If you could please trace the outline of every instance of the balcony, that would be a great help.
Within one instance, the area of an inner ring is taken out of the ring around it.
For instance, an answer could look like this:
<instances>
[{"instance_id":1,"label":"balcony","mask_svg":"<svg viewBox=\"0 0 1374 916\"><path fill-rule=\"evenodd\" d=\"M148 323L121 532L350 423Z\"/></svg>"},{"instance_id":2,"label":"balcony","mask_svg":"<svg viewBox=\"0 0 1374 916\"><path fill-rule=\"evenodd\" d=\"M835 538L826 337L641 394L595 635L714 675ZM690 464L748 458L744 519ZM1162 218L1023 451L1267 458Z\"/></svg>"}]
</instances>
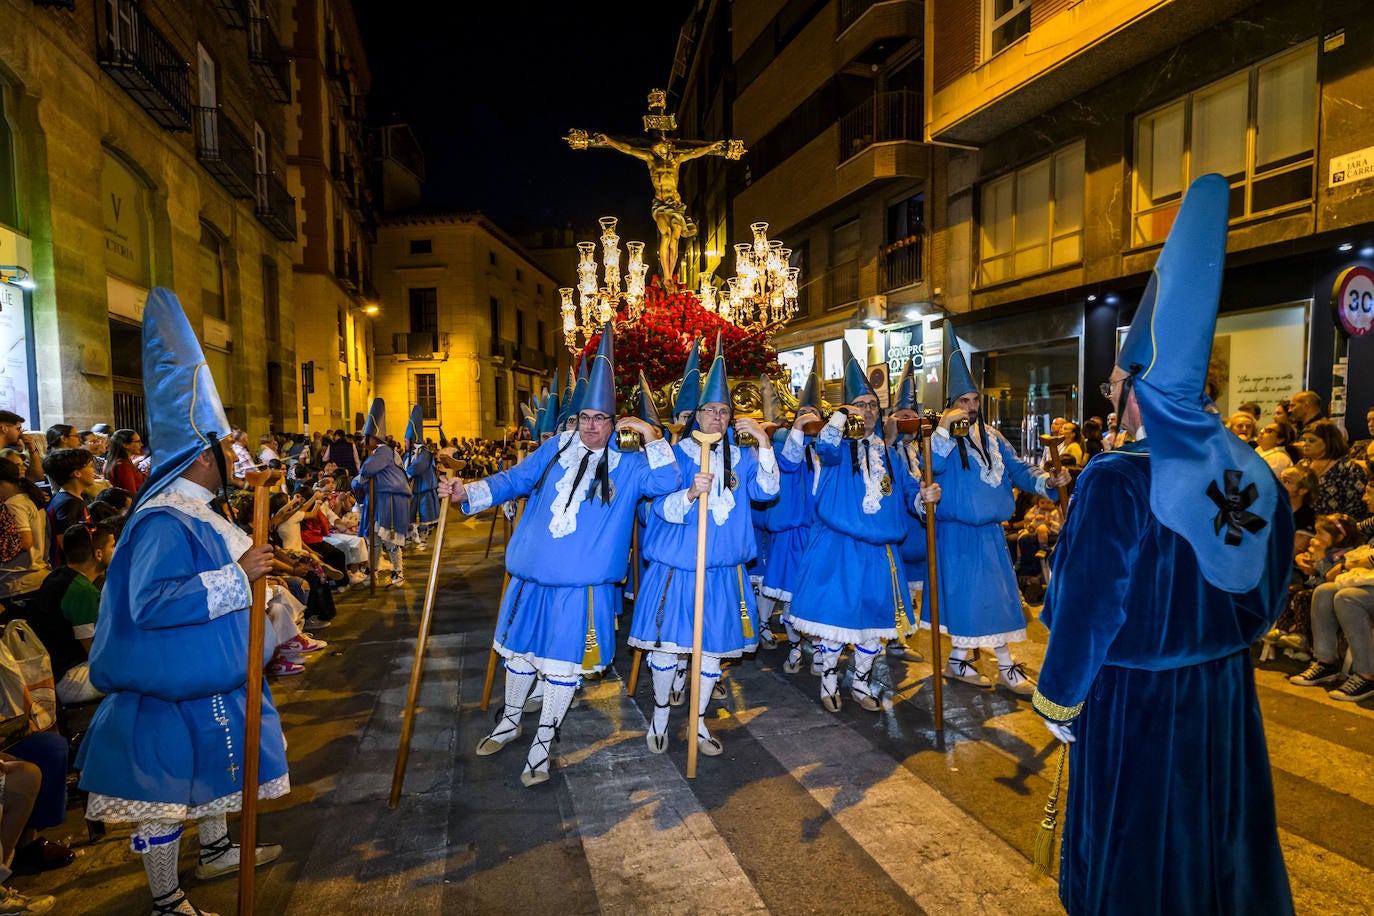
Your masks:
<instances>
[{"instance_id":1,"label":"balcony","mask_svg":"<svg viewBox=\"0 0 1374 916\"><path fill-rule=\"evenodd\" d=\"M291 99L291 76L289 56L279 43L269 21L263 17L252 17L249 21L249 34L248 49L250 62L257 71L273 101L289 105Z\"/></svg>"},{"instance_id":2,"label":"balcony","mask_svg":"<svg viewBox=\"0 0 1374 916\"><path fill-rule=\"evenodd\" d=\"M536 348L526 347L518 347L519 353L518 362L523 366L538 371L547 371L550 367L551 360L546 354Z\"/></svg>"},{"instance_id":3,"label":"balcony","mask_svg":"<svg viewBox=\"0 0 1374 916\"><path fill-rule=\"evenodd\" d=\"M345 249L335 249L335 277L351 291L357 291L359 278L356 257L353 252Z\"/></svg>"},{"instance_id":4,"label":"balcony","mask_svg":"<svg viewBox=\"0 0 1374 916\"><path fill-rule=\"evenodd\" d=\"M296 204L284 185L275 175L260 173L256 175L256 215L259 220L279 241L295 241L297 237Z\"/></svg>"},{"instance_id":5,"label":"balcony","mask_svg":"<svg viewBox=\"0 0 1374 916\"><path fill-rule=\"evenodd\" d=\"M196 148L198 158L207 171L236 198L243 199L254 197L256 190L254 153L251 145L219 108L195 107L193 111Z\"/></svg>"},{"instance_id":6,"label":"balcony","mask_svg":"<svg viewBox=\"0 0 1374 916\"><path fill-rule=\"evenodd\" d=\"M242 30L248 27L248 14L243 0L211 0L210 5L215 9L227 27Z\"/></svg>"},{"instance_id":7,"label":"balcony","mask_svg":"<svg viewBox=\"0 0 1374 916\"><path fill-rule=\"evenodd\" d=\"M414 332L393 334L393 354L399 358L409 360L445 360L448 355L448 335L433 331Z\"/></svg>"},{"instance_id":8,"label":"balcony","mask_svg":"<svg viewBox=\"0 0 1374 916\"><path fill-rule=\"evenodd\" d=\"M924 29L922 4L917 0L840 0L835 33L835 60L844 63L883 63L893 51L909 41L921 42Z\"/></svg>"},{"instance_id":9,"label":"balcony","mask_svg":"<svg viewBox=\"0 0 1374 916\"><path fill-rule=\"evenodd\" d=\"M838 122L839 150L836 171L836 193L840 198L856 192L877 180L928 178L930 158L927 148L922 144L922 97L909 89L877 94L843 117Z\"/></svg>"},{"instance_id":10,"label":"balcony","mask_svg":"<svg viewBox=\"0 0 1374 916\"><path fill-rule=\"evenodd\" d=\"M508 339L492 338L490 342L490 353L493 358L503 360L508 364L515 363L517 356L518 348L515 342Z\"/></svg>"},{"instance_id":11,"label":"balcony","mask_svg":"<svg viewBox=\"0 0 1374 916\"><path fill-rule=\"evenodd\" d=\"M161 126L170 130L187 130L191 128L191 67L167 38L144 18L142 11L133 0L109 0L97 6L97 54L99 66L119 85Z\"/></svg>"},{"instance_id":12,"label":"balcony","mask_svg":"<svg viewBox=\"0 0 1374 916\"><path fill-rule=\"evenodd\" d=\"M915 235L900 240L884 247L879 251L879 273L880 291L885 292L917 284L923 280L923 259L924 235Z\"/></svg>"}]
</instances>

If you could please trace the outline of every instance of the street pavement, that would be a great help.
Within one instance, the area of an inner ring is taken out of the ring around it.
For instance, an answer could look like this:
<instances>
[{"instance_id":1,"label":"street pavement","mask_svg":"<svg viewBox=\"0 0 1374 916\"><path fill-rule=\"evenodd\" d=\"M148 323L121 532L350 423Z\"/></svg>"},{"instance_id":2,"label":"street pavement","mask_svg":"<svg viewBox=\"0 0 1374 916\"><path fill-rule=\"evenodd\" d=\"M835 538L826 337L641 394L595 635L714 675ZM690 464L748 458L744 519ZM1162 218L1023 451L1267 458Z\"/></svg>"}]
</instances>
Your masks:
<instances>
[{"instance_id":1,"label":"street pavement","mask_svg":"<svg viewBox=\"0 0 1374 916\"><path fill-rule=\"evenodd\" d=\"M877 674L890 688L890 708L871 714L848 699L838 715L822 710L815 676L782 673L783 649L767 650L726 669L727 700L711 705L710 726L726 751L700 760L696 779L686 779L685 706L672 710L669 753L652 755L643 741L653 702L646 665L635 698L625 696L632 655L621 641L612 671L585 684L555 746L553 779L529 790L518 779L538 715L526 715L524 736L490 758L472 752L500 705L501 675L488 713L478 709L502 577L502 529L486 558L489 518L465 519L451 515L404 793L397 810L387 806L431 554L407 554L407 586L369 594L365 585L340 596L337 622L319 635L331 644L308 660L306 674L270 682L289 742L292 793L263 807L258 836L284 845L283 858L257 872L257 912L265 914L512 914L653 913L1034 914L1062 912L1052 880L1032 878L1029 858L1053 775L1056 747L1025 698L946 682L944 732L934 732L929 663L884 658ZM1374 912L1374 845L1366 838L1374 817L1374 708L1329 700L1321 690L1288 685L1297 661L1262 662L1257 673L1277 796L1280 832L1299 914ZM76 801L64 828L45 831L51 839L70 838L80 856L64 870L11 879L20 892L56 894L58 913L133 914L150 910L142 866L122 827L91 844ZM198 843L189 827L181 848L183 886L197 905L222 915L235 912L236 879L197 882L191 875ZM1046 629L1035 620L1018 655L1034 674L1043 656ZM912 644L928 653L928 636L919 633Z\"/></svg>"}]
</instances>

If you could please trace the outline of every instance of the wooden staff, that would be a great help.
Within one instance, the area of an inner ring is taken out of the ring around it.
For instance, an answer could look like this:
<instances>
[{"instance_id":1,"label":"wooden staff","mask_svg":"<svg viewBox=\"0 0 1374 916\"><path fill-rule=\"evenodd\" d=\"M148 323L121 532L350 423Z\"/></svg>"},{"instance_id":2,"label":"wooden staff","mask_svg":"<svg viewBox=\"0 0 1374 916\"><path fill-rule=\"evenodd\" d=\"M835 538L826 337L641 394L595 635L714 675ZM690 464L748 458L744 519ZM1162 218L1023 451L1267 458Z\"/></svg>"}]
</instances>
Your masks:
<instances>
[{"instance_id":1,"label":"wooden staff","mask_svg":"<svg viewBox=\"0 0 1374 916\"><path fill-rule=\"evenodd\" d=\"M388 806L393 809L398 805L408 760L411 739L413 734L415 712L422 675L424 653L427 647L437 589L437 581L449 510L448 500L443 500L432 550L431 565L417 638L408 694ZM448 456L440 456L445 478L451 476Z\"/></svg>"},{"instance_id":2,"label":"wooden staff","mask_svg":"<svg viewBox=\"0 0 1374 916\"><path fill-rule=\"evenodd\" d=\"M1065 437L1043 434L1039 437L1042 445L1046 446L1050 459L1052 468L1056 474L1064 469L1058 449ZM1066 520L1069 500L1069 486L1057 487L1059 508L1061 512L1061 525Z\"/></svg>"},{"instance_id":3,"label":"wooden staff","mask_svg":"<svg viewBox=\"0 0 1374 916\"><path fill-rule=\"evenodd\" d=\"M939 614L938 565L935 521L936 503L927 501L925 505L926 514L927 565L926 599L929 605L933 672L932 676L934 727L937 732L943 732L942 668ZM933 482L931 442L934 426L928 419L922 425L923 434L921 438L923 483L928 488Z\"/></svg>"},{"instance_id":4,"label":"wooden staff","mask_svg":"<svg viewBox=\"0 0 1374 916\"><path fill-rule=\"evenodd\" d=\"M375 598L376 582L377 553L376 534L378 512L375 497L375 477L368 480L368 504L369 528L368 535L370 596Z\"/></svg>"},{"instance_id":5,"label":"wooden staff","mask_svg":"<svg viewBox=\"0 0 1374 916\"><path fill-rule=\"evenodd\" d=\"M700 716L701 662L703 630L707 528L708 492L703 492L697 499L698 516L693 625L693 646L691 660L690 710L687 771L687 778L695 778L698 753L698 736ZM700 447L700 468L709 473L711 444L721 438L721 433L707 434L695 429L691 434Z\"/></svg>"},{"instance_id":6,"label":"wooden staff","mask_svg":"<svg viewBox=\"0 0 1374 916\"><path fill-rule=\"evenodd\" d=\"M631 562L631 573L632 589L637 603L639 599L639 567L640 563L639 552L638 525L637 521L632 529ZM626 689L627 696L634 696L636 692L639 674L643 659L643 650L635 647L633 651L632 667Z\"/></svg>"},{"instance_id":7,"label":"wooden staff","mask_svg":"<svg viewBox=\"0 0 1374 916\"><path fill-rule=\"evenodd\" d=\"M250 612L245 709L245 729L242 772L240 864L238 886L238 916L249 916L253 913L254 879L256 860L256 823L263 686L264 650L266 610L266 576L261 576L252 583ZM281 471L277 470L248 471L243 477L254 493L253 520L253 544L255 548L267 544L270 519L270 488L280 479Z\"/></svg>"}]
</instances>

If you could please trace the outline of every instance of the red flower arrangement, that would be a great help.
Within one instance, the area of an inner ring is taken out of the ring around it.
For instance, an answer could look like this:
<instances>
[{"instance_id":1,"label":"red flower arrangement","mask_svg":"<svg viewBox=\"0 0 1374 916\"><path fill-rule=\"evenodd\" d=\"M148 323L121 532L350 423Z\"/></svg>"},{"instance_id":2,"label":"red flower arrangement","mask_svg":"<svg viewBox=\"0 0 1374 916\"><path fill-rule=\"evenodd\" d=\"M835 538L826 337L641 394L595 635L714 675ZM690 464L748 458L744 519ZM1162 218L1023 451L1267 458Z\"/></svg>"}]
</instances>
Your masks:
<instances>
[{"instance_id":1,"label":"red flower arrangement","mask_svg":"<svg viewBox=\"0 0 1374 916\"><path fill-rule=\"evenodd\" d=\"M704 308L691 290L665 291L655 276L646 289L644 313L636 323L619 327L615 341L616 398L627 405L642 370L655 390L680 380L693 338L701 338L700 368L704 378L714 355L715 339L719 332L727 368L732 378L756 378L765 373L774 378L784 376L785 371L777 361L776 352L763 333L747 331ZM601 334L597 334L588 340L579 356L590 359L598 349ZM623 310L617 317L618 325L625 320Z\"/></svg>"}]
</instances>

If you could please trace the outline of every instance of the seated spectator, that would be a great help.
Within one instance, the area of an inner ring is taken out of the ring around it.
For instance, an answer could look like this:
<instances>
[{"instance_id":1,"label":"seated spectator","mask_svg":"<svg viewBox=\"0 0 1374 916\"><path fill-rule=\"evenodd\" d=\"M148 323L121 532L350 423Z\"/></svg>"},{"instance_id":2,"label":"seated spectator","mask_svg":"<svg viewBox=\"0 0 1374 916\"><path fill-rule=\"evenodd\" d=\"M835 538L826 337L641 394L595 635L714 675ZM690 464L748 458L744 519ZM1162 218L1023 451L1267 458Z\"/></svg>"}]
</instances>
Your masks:
<instances>
[{"instance_id":1,"label":"seated spectator","mask_svg":"<svg viewBox=\"0 0 1374 916\"><path fill-rule=\"evenodd\" d=\"M87 506L81 494L95 478L94 462L89 453L79 448L62 448L49 453L45 466L54 494L46 510L49 539L49 564L54 568L63 564L63 535L73 525L91 522Z\"/></svg>"},{"instance_id":2,"label":"seated spectator","mask_svg":"<svg viewBox=\"0 0 1374 916\"><path fill-rule=\"evenodd\" d=\"M1018 560L1018 574L1032 576L1039 574L1038 560L1042 559L1056 540L1062 524L1062 516L1056 503L1047 497L1039 496L1032 507L1028 509L1017 526L1016 548Z\"/></svg>"},{"instance_id":3,"label":"seated spectator","mask_svg":"<svg viewBox=\"0 0 1374 916\"><path fill-rule=\"evenodd\" d=\"M137 431L129 429L120 429L109 439L105 469L105 477L114 487L118 487L136 495L146 479L146 474L136 466L134 459L143 453L143 443L140 435Z\"/></svg>"},{"instance_id":4,"label":"seated spectator","mask_svg":"<svg viewBox=\"0 0 1374 916\"><path fill-rule=\"evenodd\" d=\"M1257 402L1252 400L1241 403L1238 407L1236 411L1248 413L1257 426L1262 413L1261 405Z\"/></svg>"},{"instance_id":5,"label":"seated spectator","mask_svg":"<svg viewBox=\"0 0 1374 916\"><path fill-rule=\"evenodd\" d=\"M52 571L41 587L29 619L39 639L48 650L58 698L65 704L83 703L99 698L102 694L89 683L88 657L98 615L100 593L95 583L102 580L114 548L114 535L109 527L78 524L64 532L66 562Z\"/></svg>"},{"instance_id":6,"label":"seated spectator","mask_svg":"<svg viewBox=\"0 0 1374 916\"><path fill-rule=\"evenodd\" d=\"M1318 478L1320 491L1314 507L1318 515L1341 513L1361 520L1367 513L1362 498L1367 479L1364 468L1349 459L1347 442L1342 431L1331 420L1319 419L1309 423L1302 433L1300 441L1303 457L1298 465L1312 469Z\"/></svg>"},{"instance_id":7,"label":"seated spectator","mask_svg":"<svg viewBox=\"0 0 1374 916\"><path fill-rule=\"evenodd\" d=\"M1365 419L1366 427L1369 435L1359 439L1351 444L1350 451L1353 459L1367 462L1371 454L1371 447L1374 447L1374 406L1366 412Z\"/></svg>"},{"instance_id":8,"label":"seated spectator","mask_svg":"<svg viewBox=\"0 0 1374 916\"><path fill-rule=\"evenodd\" d=\"M1064 436L1064 441L1059 447L1061 461L1064 465L1081 469L1087 458L1084 448L1083 438L1078 426L1072 422L1066 421L1061 424L1060 434Z\"/></svg>"},{"instance_id":9,"label":"seated spectator","mask_svg":"<svg viewBox=\"0 0 1374 916\"><path fill-rule=\"evenodd\" d=\"M29 601L35 598L40 587L48 575L46 516L21 489L22 478L16 465L8 461L0 461L0 496L13 514L21 548L10 560L0 563L0 597L11 616L23 616Z\"/></svg>"},{"instance_id":10,"label":"seated spectator","mask_svg":"<svg viewBox=\"0 0 1374 916\"><path fill-rule=\"evenodd\" d=\"M1356 521L1347 514L1319 515L1307 549L1295 557L1295 565L1304 577L1300 583L1290 587L1287 605L1264 640L1281 645L1295 652L1307 652L1311 644L1311 614L1312 596L1315 588L1326 580L1328 572L1340 562L1346 551L1358 544L1359 533Z\"/></svg>"},{"instance_id":11,"label":"seated spectator","mask_svg":"<svg viewBox=\"0 0 1374 916\"><path fill-rule=\"evenodd\" d=\"M87 506L94 522L99 523L113 517L126 515L133 504L134 495L128 491L117 487L109 487L96 496Z\"/></svg>"},{"instance_id":12,"label":"seated spectator","mask_svg":"<svg viewBox=\"0 0 1374 916\"><path fill-rule=\"evenodd\" d=\"M46 430L46 442L48 451L65 448L79 448L81 444L81 437L76 428L68 424L55 424Z\"/></svg>"},{"instance_id":13,"label":"seated spectator","mask_svg":"<svg viewBox=\"0 0 1374 916\"><path fill-rule=\"evenodd\" d=\"M39 767L6 753L0 753L0 778L5 788L4 797L0 804L0 861L10 862L12 856L17 858L22 835L28 831L28 824L39 799L43 776ZM55 904L55 898L50 895L25 896L6 885L12 872L11 867L0 865L0 913L35 914L51 911Z\"/></svg>"},{"instance_id":14,"label":"seated spectator","mask_svg":"<svg viewBox=\"0 0 1374 916\"><path fill-rule=\"evenodd\" d=\"M277 444L275 438L271 433L261 435L259 439L258 465L270 465L270 461L280 460L280 456L277 450Z\"/></svg>"},{"instance_id":15,"label":"seated spectator","mask_svg":"<svg viewBox=\"0 0 1374 916\"><path fill-rule=\"evenodd\" d=\"M1287 449L1291 443L1292 430L1285 421L1274 421L1264 426L1259 432L1256 441L1257 452L1265 461L1277 477L1294 464Z\"/></svg>"},{"instance_id":16,"label":"seated spectator","mask_svg":"<svg viewBox=\"0 0 1374 916\"><path fill-rule=\"evenodd\" d=\"M1104 451L1103 435L1103 423L1098 417L1091 417L1082 425L1082 434L1084 450L1086 459L1090 459L1094 455Z\"/></svg>"},{"instance_id":17,"label":"seated spectator","mask_svg":"<svg viewBox=\"0 0 1374 916\"><path fill-rule=\"evenodd\" d=\"M1365 539L1363 546L1349 550L1328 572L1328 581L1317 585L1311 600L1312 662L1306 670L1289 678L1291 682L1300 686L1330 685L1329 696L1340 701L1357 701L1374 696L1374 573L1371 549L1374 545L1374 482L1366 487L1364 500L1372 517L1358 524ZM1350 675L1343 677L1337 657L1337 639L1340 632L1345 634L1352 660Z\"/></svg>"}]
</instances>

